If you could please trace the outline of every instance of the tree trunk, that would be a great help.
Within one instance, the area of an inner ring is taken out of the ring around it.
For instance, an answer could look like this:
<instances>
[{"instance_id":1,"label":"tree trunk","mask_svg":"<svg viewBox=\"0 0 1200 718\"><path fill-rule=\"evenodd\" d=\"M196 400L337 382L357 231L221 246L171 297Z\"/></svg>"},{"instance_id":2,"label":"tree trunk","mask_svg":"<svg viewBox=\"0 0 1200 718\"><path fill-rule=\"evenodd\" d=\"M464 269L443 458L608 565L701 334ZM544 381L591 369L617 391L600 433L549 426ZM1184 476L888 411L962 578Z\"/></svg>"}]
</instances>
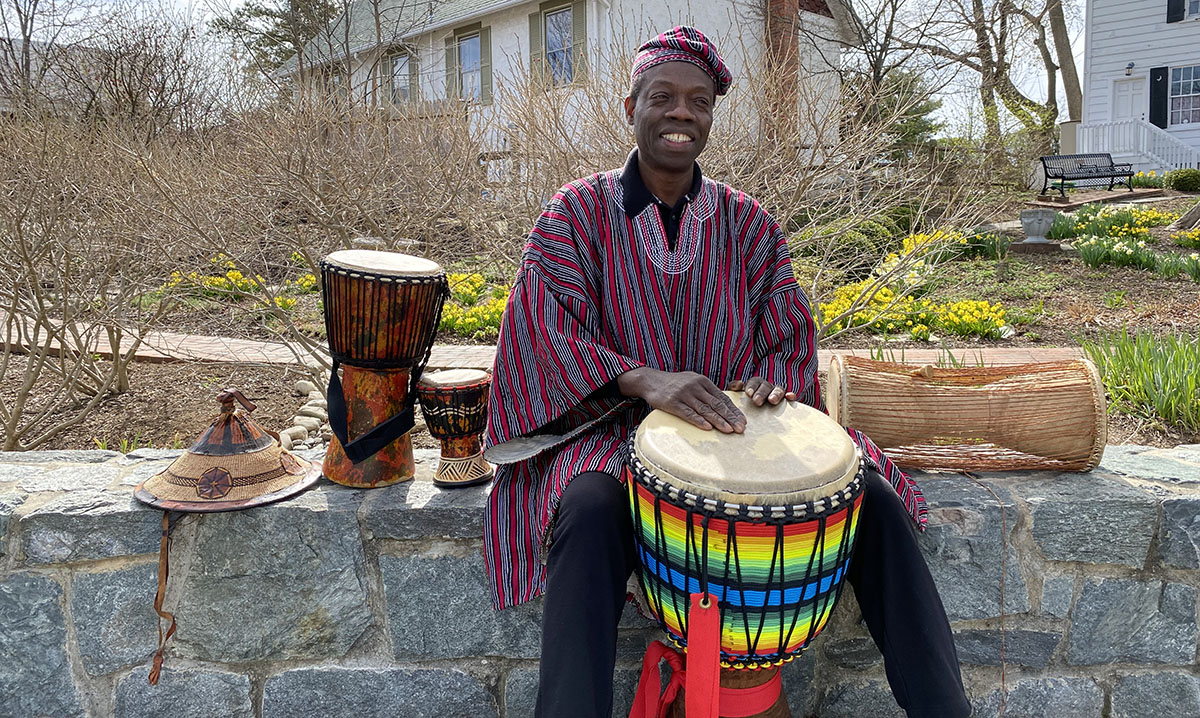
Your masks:
<instances>
[{"instance_id":1,"label":"tree trunk","mask_svg":"<svg viewBox=\"0 0 1200 718\"><path fill-rule=\"evenodd\" d=\"M1200 225L1200 203L1197 203L1177 220L1167 228L1172 231L1178 231L1191 229Z\"/></svg>"},{"instance_id":2,"label":"tree trunk","mask_svg":"<svg viewBox=\"0 0 1200 718\"><path fill-rule=\"evenodd\" d=\"M1048 0L1048 14L1049 22L1067 101L1068 116L1071 121L1079 121L1082 117L1082 92L1079 78L1071 48L1071 44L1061 0Z\"/></svg>"}]
</instances>

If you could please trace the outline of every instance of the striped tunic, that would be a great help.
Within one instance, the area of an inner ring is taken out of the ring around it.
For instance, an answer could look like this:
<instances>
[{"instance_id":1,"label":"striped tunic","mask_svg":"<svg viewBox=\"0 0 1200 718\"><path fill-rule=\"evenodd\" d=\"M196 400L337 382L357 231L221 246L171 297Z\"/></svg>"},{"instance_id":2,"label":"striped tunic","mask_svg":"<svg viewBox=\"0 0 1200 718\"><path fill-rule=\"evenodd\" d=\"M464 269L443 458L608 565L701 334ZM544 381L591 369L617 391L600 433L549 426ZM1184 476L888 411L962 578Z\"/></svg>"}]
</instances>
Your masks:
<instances>
[{"instance_id":1,"label":"striped tunic","mask_svg":"<svg viewBox=\"0 0 1200 718\"><path fill-rule=\"evenodd\" d=\"M780 227L755 200L723 184L704 177L699 194L686 207L674 249L669 249L659 212L652 203L632 219L624 213L620 169L577 180L563 187L546 207L530 233L500 331L490 397L486 446L492 447L515 438L544 433L563 435L591 420L602 419L596 425L524 461L498 466L489 497L485 533L485 559L496 609L526 602L543 592L545 577L542 553L563 491L572 477L589 470L623 476L627 438L650 409L642 401L629 401L618 394L614 380L623 372L639 367L702 373L718 386L758 376L796 393L800 401L824 409L818 384L814 325L808 300L794 279L788 247ZM926 522L925 502L917 486L860 432L849 430L867 461L891 481L920 527Z\"/></svg>"}]
</instances>

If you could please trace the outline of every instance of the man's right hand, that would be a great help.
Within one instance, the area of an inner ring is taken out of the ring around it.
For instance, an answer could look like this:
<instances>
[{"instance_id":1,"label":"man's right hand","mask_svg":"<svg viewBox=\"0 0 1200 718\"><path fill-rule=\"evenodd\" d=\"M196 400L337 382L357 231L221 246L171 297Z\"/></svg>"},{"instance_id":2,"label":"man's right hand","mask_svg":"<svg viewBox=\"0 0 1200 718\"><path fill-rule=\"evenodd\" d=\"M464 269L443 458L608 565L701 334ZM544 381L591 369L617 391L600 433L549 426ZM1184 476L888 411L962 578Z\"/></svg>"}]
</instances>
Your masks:
<instances>
[{"instance_id":1,"label":"man's right hand","mask_svg":"<svg viewBox=\"0 0 1200 718\"><path fill-rule=\"evenodd\" d=\"M702 429L709 430L715 428L724 433L742 433L746 425L745 417L729 398L708 377L692 372L666 372L647 367L639 367L618 376L617 383L622 395L644 399L653 408L662 410L681 418Z\"/></svg>"}]
</instances>

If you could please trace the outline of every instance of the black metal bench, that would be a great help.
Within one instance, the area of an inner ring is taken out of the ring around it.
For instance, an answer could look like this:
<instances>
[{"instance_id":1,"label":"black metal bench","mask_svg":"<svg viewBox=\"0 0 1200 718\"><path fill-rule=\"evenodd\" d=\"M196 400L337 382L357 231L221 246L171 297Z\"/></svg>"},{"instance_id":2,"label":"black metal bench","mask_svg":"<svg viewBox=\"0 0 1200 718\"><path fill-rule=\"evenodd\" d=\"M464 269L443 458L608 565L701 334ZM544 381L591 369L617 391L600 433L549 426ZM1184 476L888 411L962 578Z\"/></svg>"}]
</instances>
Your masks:
<instances>
[{"instance_id":1,"label":"black metal bench","mask_svg":"<svg viewBox=\"0 0 1200 718\"><path fill-rule=\"evenodd\" d=\"M1124 183L1132 192L1132 181L1133 173L1131 164L1115 164L1110 153L1065 155L1045 156L1040 157L1044 170L1045 177L1041 194L1045 194L1047 189L1052 186L1054 180L1058 180L1058 187L1061 195L1065 198L1065 184L1069 181L1076 182L1109 179L1108 189L1112 190L1116 184ZM1119 178L1124 178L1124 182L1118 182Z\"/></svg>"}]
</instances>

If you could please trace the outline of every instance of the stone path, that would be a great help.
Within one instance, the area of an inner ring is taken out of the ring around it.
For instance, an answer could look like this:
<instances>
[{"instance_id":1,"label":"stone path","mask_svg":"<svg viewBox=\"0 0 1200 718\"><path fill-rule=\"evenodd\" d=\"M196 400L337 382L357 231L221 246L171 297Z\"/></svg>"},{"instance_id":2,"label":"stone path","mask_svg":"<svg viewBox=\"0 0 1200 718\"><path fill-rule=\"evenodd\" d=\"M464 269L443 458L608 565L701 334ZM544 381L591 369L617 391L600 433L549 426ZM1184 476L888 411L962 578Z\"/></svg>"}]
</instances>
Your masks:
<instances>
[{"instance_id":1,"label":"stone path","mask_svg":"<svg viewBox=\"0 0 1200 718\"><path fill-rule=\"evenodd\" d=\"M192 335L168 332L151 332L135 353L135 360L159 363L181 361L297 365L317 366L318 362L305 348L280 342L265 342L235 338ZM995 366L1074 359L1081 355L1078 348L987 348L960 348L950 350L956 362L970 366L984 365ZM491 346L440 344L434 346L427 370L460 368L490 369L493 363L495 348ZM946 350L925 348L903 349L887 349L882 359L913 364L935 364L946 356ZM820 365L823 370L834 353L871 357L871 349L820 350ZM106 346L97 346L96 351L103 356L112 355Z\"/></svg>"}]
</instances>

